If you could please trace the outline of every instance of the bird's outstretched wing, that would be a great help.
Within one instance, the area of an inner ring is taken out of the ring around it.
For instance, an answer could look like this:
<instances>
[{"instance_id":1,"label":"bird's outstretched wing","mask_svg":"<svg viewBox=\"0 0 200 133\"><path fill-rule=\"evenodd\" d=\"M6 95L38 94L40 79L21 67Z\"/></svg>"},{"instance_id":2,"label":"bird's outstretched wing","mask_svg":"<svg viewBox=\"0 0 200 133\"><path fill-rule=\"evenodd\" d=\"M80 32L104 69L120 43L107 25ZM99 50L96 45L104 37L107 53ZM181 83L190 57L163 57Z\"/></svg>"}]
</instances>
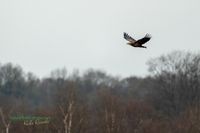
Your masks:
<instances>
[{"instance_id":1,"label":"bird's outstretched wing","mask_svg":"<svg viewBox=\"0 0 200 133\"><path fill-rule=\"evenodd\" d=\"M124 38L128 41L132 43L135 43L137 41L134 39L126 33L124 31Z\"/></svg>"},{"instance_id":2,"label":"bird's outstretched wing","mask_svg":"<svg viewBox=\"0 0 200 133\"><path fill-rule=\"evenodd\" d=\"M136 43L140 44L141 45L147 42L151 39L151 35L150 34L146 34L145 37L142 38L136 41Z\"/></svg>"}]
</instances>

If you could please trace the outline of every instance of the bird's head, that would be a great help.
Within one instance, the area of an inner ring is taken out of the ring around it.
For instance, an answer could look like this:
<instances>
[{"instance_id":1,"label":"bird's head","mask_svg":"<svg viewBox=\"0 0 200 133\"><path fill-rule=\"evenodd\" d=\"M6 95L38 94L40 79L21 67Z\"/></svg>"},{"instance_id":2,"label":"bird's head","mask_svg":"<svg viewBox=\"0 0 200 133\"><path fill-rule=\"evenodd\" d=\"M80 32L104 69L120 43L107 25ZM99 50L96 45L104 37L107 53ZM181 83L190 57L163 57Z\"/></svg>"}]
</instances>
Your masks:
<instances>
[{"instance_id":1,"label":"bird's head","mask_svg":"<svg viewBox=\"0 0 200 133\"><path fill-rule=\"evenodd\" d=\"M125 44L130 45L131 45L131 42L128 42Z\"/></svg>"}]
</instances>

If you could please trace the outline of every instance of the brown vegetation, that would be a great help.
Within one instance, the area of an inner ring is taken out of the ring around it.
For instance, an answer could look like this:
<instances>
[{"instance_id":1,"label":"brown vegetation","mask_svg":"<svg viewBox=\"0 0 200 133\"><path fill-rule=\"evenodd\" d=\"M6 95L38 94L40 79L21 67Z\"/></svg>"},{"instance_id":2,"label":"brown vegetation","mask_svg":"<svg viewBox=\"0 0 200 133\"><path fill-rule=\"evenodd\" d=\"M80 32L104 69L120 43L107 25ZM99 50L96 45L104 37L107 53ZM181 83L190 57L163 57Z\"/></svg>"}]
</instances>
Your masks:
<instances>
[{"instance_id":1,"label":"brown vegetation","mask_svg":"<svg viewBox=\"0 0 200 133\"><path fill-rule=\"evenodd\" d=\"M200 55L196 54L176 51L166 55L150 60L148 64L151 75L144 78L132 77L121 79L116 77L108 76L105 72L89 70L80 76L78 72L68 75L66 69L60 69L53 71L50 77L40 79L30 73L25 74L20 66L16 66L11 63L0 65L0 132L5 133L196 133L200 132ZM46 124L34 125L27 126L20 122L13 122L10 118L17 115L34 116L46 116L51 117L50 123Z\"/></svg>"}]
</instances>

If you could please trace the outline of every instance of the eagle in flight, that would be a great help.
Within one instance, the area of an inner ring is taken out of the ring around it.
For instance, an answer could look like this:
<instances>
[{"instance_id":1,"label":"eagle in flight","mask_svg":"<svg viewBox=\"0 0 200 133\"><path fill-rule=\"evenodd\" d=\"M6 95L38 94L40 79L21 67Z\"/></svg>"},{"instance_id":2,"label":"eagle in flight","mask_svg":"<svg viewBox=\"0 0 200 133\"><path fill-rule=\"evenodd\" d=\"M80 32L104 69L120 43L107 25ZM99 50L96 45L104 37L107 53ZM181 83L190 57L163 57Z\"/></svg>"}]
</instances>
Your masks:
<instances>
[{"instance_id":1,"label":"eagle in flight","mask_svg":"<svg viewBox=\"0 0 200 133\"><path fill-rule=\"evenodd\" d=\"M132 46L135 47L143 48L147 48L148 47L142 45L144 44L150 40L151 39L151 35L150 34L146 34L145 37L142 38L138 40L136 40L130 36L126 33L124 31L124 38L129 42L127 44Z\"/></svg>"}]
</instances>

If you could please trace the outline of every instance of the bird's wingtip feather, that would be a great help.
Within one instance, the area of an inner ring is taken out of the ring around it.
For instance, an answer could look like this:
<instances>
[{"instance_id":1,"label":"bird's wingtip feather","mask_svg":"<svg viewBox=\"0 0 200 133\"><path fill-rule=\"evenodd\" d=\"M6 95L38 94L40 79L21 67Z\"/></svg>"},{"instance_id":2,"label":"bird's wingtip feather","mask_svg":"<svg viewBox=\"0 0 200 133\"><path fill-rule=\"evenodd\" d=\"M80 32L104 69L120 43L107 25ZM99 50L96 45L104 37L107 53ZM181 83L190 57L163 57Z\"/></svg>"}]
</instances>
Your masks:
<instances>
[{"instance_id":1,"label":"bird's wingtip feather","mask_svg":"<svg viewBox=\"0 0 200 133\"><path fill-rule=\"evenodd\" d=\"M150 38L152 38L151 34L147 33L145 37Z\"/></svg>"}]
</instances>

